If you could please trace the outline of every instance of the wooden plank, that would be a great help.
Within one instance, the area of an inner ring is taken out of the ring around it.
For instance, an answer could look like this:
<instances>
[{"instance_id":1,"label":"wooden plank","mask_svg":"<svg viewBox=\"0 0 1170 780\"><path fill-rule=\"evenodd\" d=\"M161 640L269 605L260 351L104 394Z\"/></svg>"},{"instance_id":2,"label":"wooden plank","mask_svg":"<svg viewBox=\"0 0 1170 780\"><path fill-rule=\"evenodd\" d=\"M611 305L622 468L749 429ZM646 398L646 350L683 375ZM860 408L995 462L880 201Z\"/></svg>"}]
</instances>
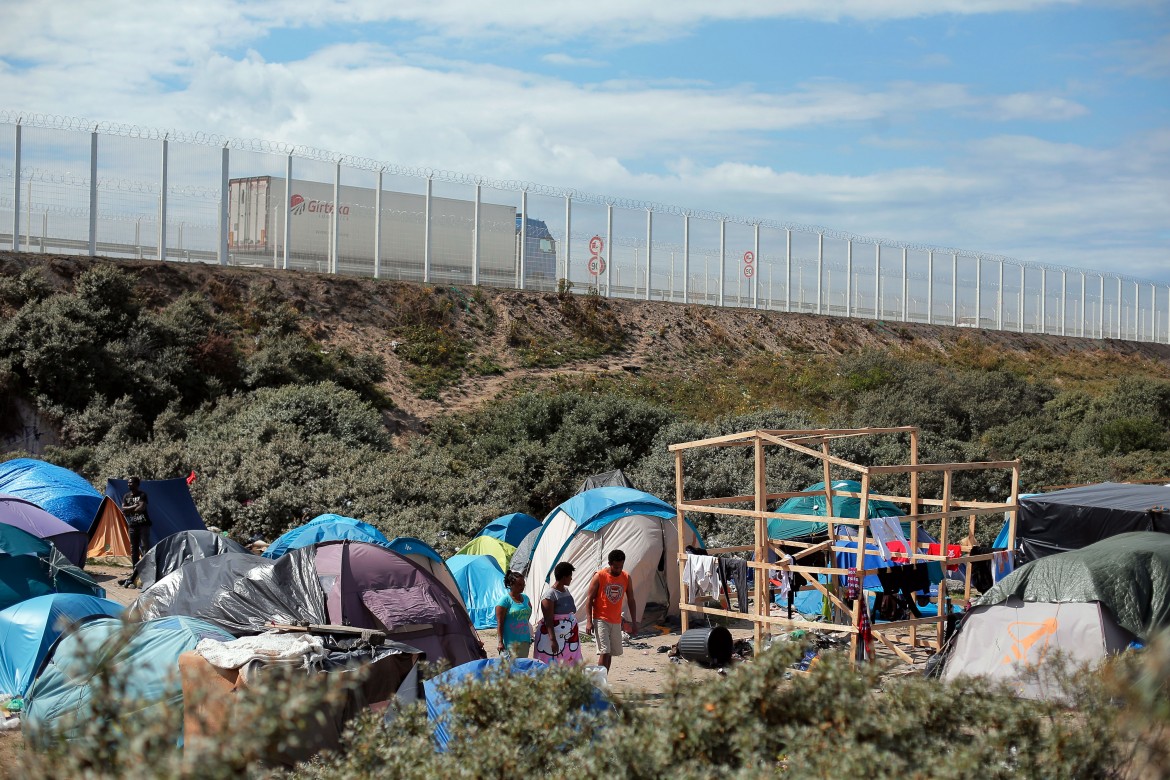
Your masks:
<instances>
[{"instance_id":1,"label":"wooden plank","mask_svg":"<svg viewBox=\"0 0 1170 780\"><path fill-rule=\"evenodd\" d=\"M789 449L806 455L813 458L820 459L827 457L820 452L800 445L794 444L786 440L761 434L761 438L765 441L782 446ZM834 464L858 473L868 473L869 467L860 465L835 456L828 456L828 460Z\"/></svg>"},{"instance_id":2,"label":"wooden plank","mask_svg":"<svg viewBox=\"0 0 1170 780\"><path fill-rule=\"evenodd\" d=\"M744 441L745 444L750 444L750 440L758 436L759 431L746 431L740 433L724 435L705 439L682 443L672 444L668 446L668 451L675 452L723 443Z\"/></svg>"},{"instance_id":3,"label":"wooden plank","mask_svg":"<svg viewBox=\"0 0 1170 780\"><path fill-rule=\"evenodd\" d=\"M888 639L881 631L874 629L871 633L875 636L890 650L906 663L914 663L913 659L908 654L895 644Z\"/></svg>"},{"instance_id":4,"label":"wooden plank","mask_svg":"<svg viewBox=\"0 0 1170 780\"><path fill-rule=\"evenodd\" d=\"M918 464L914 465L872 466L867 468L870 474L935 472L1004 469L1012 468L1018 461L997 461L993 462L947 463Z\"/></svg>"},{"instance_id":5,"label":"wooden plank","mask_svg":"<svg viewBox=\"0 0 1170 780\"><path fill-rule=\"evenodd\" d=\"M700 499L693 499L686 503L691 506L702 506L717 505L723 503L741 503L754 501L755 495L745 495L743 496L736 496Z\"/></svg>"},{"instance_id":6,"label":"wooden plank","mask_svg":"<svg viewBox=\"0 0 1170 780\"><path fill-rule=\"evenodd\" d=\"M776 437L827 436L854 437L866 435L901 433L906 433L918 430L916 426L900 426L898 427L875 428L821 429L786 429L780 430L762 429L757 432Z\"/></svg>"},{"instance_id":7,"label":"wooden plank","mask_svg":"<svg viewBox=\"0 0 1170 780\"><path fill-rule=\"evenodd\" d=\"M755 547L754 545L739 545L741 546L713 548L707 548L707 552L710 554L722 554L740 552L754 551Z\"/></svg>"},{"instance_id":8,"label":"wooden plank","mask_svg":"<svg viewBox=\"0 0 1170 780\"><path fill-rule=\"evenodd\" d=\"M826 501L826 521L828 537L831 539L835 537L834 525L830 517L833 509L833 493L831 473L831 465L829 458L831 457L829 441L825 441L821 444L823 457L823 484L825 489Z\"/></svg>"},{"instance_id":9,"label":"wooden plank","mask_svg":"<svg viewBox=\"0 0 1170 780\"><path fill-rule=\"evenodd\" d=\"M683 451L678 449L675 453L675 465L676 475L675 484L677 547L680 563L678 573L680 586L679 591L680 605L685 603L689 600L688 590L685 580L683 566L681 562L685 562L685 540L684 536L685 516L682 508L684 493L684 474ZM688 629L688 614L684 611L680 611L680 630L685 633Z\"/></svg>"},{"instance_id":10,"label":"wooden plank","mask_svg":"<svg viewBox=\"0 0 1170 780\"><path fill-rule=\"evenodd\" d=\"M823 595L822 596L829 599L843 612L849 612L850 608L838 597L827 589L825 585L814 578L814 579L805 580Z\"/></svg>"},{"instance_id":11,"label":"wooden plank","mask_svg":"<svg viewBox=\"0 0 1170 780\"><path fill-rule=\"evenodd\" d=\"M680 503L675 505L680 511L703 512L730 516L749 517L755 517L755 510L748 510L732 509L728 508L687 503Z\"/></svg>"},{"instance_id":12,"label":"wooden plank","mask_svg":"<svg viewBox=\"0 0 1170 780\"><path fill-rule=\"evenodd\" d=\"M1008 549L1014 551L1016 548L1016 534L1019 512L1019 495L1020 465L1018 461L1013 468L1011 487L1011 498L1012 508L1010 512L1009 519Z\"/></svg>"},{"instance_id":13,"label":"wooden plank","mask_svg":"<svg viewBox=\"0 0 1170 780\"><path fill-rule=\"evenodd\" d=\"M755 520L755 556L757 561L767 561L767 534L766 523L762 516L767 508L765 495L766 490L765 454L762 440L756 437L754 449L754 468L755 509L758 514ZM766 595L769 591L766 577L756 576L754 580L755 592L755 603L758 615L768 616L770 606ZM755 647L762 648L764 623L757 621L754 626Z\"/></svg>"},{"instance_id":14,"label":"wooden plank","mask_svg":"<svg viewBox=\"0 0 1170 780\"><path fill-rule=\"evenodd\" d=\"M743 620L756 620L766 624L792 628L801 628L839 633L851 633L856 630L849 626L823 622L813 622L795 618L791 619L768 615L755 615L716 608L685 604L680 607L685 612L692 612L710 615L714 615Z\"/></svg>"}]
</instances>

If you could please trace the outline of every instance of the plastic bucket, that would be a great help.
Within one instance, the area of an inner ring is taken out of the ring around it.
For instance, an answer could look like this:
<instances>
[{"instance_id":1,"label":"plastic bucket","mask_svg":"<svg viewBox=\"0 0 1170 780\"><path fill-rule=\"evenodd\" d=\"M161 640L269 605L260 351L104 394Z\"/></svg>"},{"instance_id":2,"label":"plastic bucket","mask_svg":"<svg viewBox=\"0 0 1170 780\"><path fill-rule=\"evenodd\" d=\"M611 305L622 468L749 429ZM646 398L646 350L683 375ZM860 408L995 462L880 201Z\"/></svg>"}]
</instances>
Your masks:
<instances>
[{"instance_id":1,"label":"plastic bucket","mask_svg":"<svg viewBox=\"0 0 1170 780\"><path fill-rule=\"evenodd\" d=\"M684 659L710 665L726 665L730 661L733 650L733 640L729 630L721 626L690 629L683 633L678 644L678 655Z\"/></svg>"}]
</instances>

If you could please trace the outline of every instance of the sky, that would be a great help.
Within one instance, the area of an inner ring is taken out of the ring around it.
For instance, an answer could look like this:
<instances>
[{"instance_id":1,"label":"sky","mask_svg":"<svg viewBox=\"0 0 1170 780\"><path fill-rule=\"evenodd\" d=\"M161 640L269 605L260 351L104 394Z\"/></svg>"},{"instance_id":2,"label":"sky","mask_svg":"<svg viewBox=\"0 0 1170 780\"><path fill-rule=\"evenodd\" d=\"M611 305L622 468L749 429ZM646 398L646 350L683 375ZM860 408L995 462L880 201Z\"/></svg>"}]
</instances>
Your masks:
<instances>
[{"instance_id":1,"label":"sky","mask_svg":"<svg viewBox=\"0 0 1170 780\"><path fill-rule=\"evenodd\" d=\"M971 250L1170 283L1170 3L1165 0L658 0L503 0L318 0L311 2L5 0L0 37L0 109L301 144L349 155L825 228L895 241Z\"/></svg>"}]
</instances>

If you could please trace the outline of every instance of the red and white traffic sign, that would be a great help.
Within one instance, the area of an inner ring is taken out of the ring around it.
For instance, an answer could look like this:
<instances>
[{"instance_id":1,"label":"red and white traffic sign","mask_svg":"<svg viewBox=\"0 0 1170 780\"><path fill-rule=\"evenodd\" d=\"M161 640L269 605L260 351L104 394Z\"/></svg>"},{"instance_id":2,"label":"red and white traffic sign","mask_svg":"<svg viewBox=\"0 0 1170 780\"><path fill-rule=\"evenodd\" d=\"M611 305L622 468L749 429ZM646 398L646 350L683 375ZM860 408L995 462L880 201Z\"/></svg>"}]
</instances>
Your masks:
<instances>
[{"instance_id":1,"label":"red and white traffic sign","mask_svg":"<svg viewBox=\"0 0 1170 780\"><path fill-rule=\"evenodd\" d=\"M604 241L600 236L596 235L589 240L589 249L593 255L600 255L604 247Z\"/></svg>"},{"instance_id":2,"label":"red and white traffic sign","mask_svg":"<svg viewBox=\"0 0 1170 780\"><path fill-rule=\"evenodd\" d=\"M744 253L743 258L743 262L750 265L754 262L755 258L754 254L750 249Z\"/></svg>"},{"instance_id":3,"label":"red and white traffic sign","mask_svg":"<svg viewBox=\"0 0 1170 780\"><path fill-rule=\"evenodd\" d=\"M589 273L595 276L599 275L605 271L606 265L604 258L597 255L594 255L589 258L588 267Z\"/></svg>"},{"instance_id":4,"label":"red and white traffic sign","mask_svg":"<svg viewBox=\"0 0 1170 780\"><path fill-rule=\"evenodd\" d=\"M743 273L746 278L751 278L754 274L754 266L750 265L745 265L743 269Z\"/></svg>"}]
</instances>

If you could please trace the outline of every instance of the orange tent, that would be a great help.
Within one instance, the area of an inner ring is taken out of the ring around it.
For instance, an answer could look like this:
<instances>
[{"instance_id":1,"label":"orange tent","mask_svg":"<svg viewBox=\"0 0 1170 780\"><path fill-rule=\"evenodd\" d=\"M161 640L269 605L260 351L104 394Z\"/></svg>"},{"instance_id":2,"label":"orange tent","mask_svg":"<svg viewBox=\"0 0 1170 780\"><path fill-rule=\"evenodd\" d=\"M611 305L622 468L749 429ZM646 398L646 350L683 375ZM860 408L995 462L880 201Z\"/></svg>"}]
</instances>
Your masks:
<instances>
[{"instance_id":1,"label":"orange tent","mask_svg":"<svg viewBox=\"0 0 1170 780\"><path fill-rule=\"evenodd\" d=\"M121 510L109 496L103 498L90 529L90 538L86 559L103 559L109 562L128 565L130 561L130 542L126 520Z\"/></svg>"}]
</instances>

